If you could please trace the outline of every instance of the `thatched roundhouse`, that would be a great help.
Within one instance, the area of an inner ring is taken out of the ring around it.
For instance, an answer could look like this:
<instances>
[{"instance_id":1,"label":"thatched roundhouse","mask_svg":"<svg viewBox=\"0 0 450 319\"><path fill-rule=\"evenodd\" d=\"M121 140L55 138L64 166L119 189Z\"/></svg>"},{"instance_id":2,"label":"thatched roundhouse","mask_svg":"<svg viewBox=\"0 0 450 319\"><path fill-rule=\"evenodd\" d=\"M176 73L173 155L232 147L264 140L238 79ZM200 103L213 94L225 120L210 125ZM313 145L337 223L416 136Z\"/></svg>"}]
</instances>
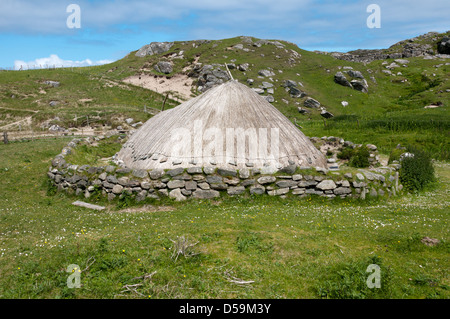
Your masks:
<instances>
[{"instance_id":1,"label":"thatched roundhouse","mask_svg":"<svg viewBox=\"0 0 450 319\"><path fill-rule=\"evenodd\" d=\"M245 85L233 80L220 85L172 109L164 111L151 118L137 131L129 139L117 155L117 159L122 165L134 169L165 169L197 167L240 168L249 167L275 171L281 168L291 165L327 168L326 158L295 125L267 101Z\"/></svg>"}]
</instances>

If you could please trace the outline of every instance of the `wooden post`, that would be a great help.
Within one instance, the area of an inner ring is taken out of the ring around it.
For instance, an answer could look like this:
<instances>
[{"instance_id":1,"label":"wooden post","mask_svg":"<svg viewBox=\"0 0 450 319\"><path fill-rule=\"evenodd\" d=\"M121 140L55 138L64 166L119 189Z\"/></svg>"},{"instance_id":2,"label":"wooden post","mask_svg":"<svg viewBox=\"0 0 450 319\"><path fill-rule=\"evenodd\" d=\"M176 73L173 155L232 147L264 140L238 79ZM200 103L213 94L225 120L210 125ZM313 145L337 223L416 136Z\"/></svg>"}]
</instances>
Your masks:
<instances>
[{"instance_id":1,"label":"wooden post","mask_svg":"<svg viewBox=\"0 0 450 319\"><path fill-rule=\"evenodd\" d=\"M3 134L4 142L4 144L9 144L8 135L9 134L5 131Z\"/></svg>"},{"instance_id":2,"label":"wooden post","mask_svg":"<svg viewBox=\"0 0 450 319\"><path fill-rule=\"evenodd\" d=\"M169 94L170 93L167 93L163 102L163 103L162 107L161 112L164 111L166 101L167 101Z\"/></svg>"}]
</instances>

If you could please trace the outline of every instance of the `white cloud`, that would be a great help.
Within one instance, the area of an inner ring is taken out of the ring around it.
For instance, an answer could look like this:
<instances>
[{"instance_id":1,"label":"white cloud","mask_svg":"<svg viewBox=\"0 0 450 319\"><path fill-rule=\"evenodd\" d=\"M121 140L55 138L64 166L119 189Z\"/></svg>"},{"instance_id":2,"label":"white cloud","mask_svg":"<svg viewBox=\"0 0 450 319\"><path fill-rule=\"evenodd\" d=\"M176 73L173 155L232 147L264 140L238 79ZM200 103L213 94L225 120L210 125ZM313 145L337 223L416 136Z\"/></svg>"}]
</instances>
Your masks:
<instances>
[{"instance_id":1,"label":"white cloud","mask_svg":"<svg viewBox=\"0 0 450 319\"><path fill-rule=\"evenodd\" d=\"M14 65L14 70L20 70L20 69L24 70L37 68L70 67L82 67L107 64L115 61L109 60L104 60L94 61L87 59L81 61L63 60L57 54L52 54L48 57L38 58L32 61L27 61L29 62L19 60L15 60Z\"/></svg>"}]
</instances>

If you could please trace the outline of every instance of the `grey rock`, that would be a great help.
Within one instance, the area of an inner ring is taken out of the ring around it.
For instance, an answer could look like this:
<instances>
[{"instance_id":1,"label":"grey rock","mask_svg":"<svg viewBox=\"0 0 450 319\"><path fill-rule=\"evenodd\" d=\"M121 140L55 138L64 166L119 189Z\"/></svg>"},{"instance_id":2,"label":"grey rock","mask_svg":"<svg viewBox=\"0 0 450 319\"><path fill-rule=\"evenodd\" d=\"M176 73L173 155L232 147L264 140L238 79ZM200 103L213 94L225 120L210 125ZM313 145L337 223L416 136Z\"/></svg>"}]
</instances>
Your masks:
<instances>
[{"instance_id":1,"label":"grey rock","mask_svg":"<svg viewBox=\"0 0 450 319\"><path fill-rule=\"evenodd\" d=\"M209 176L206 177L207 182L211 184L212 183L221 183L223 182L223 178L219 176L213 175Z\"/></svg>"},{"instance_id":2,"label":"grey rock","mask_svg":"<svg viewBox=\"0 0 450 319\"><path fill-rule=\"evenodd\" d=\"M204 167L203 170L204 173L208 175L210 175L214 173L216 169L213 167Z\"/></svg>"},{"instance_id":3,"label":"grey rock","mask_svg":"<svg viewBox=\"0 0 450 319\"><path fill-rule=\"evenodd\" d=\"M143 57L148 55L152 55L159 54L166 52L172 47L174 43L172 42L153 42L149 44L144 46L140 49L134 54L138 57Z\"/></svg>"},{"instance_id":4,"label":"grey rock","mask_svg":"<svg viewBox=\"0 0 450 319\"><path fill-rule=\"evenodd\" d=\"M112 189L112 193L117 194L115 195L121 194L124 188L122 187L124 186L119 185L115 185Z\"/></svg>"},{"instance_id":5,"label":"grey rock","mask_svg":"<svg viewBox=\"0 0 450 319\"><path fill-rule=\"evenodd\" d=\"M187 173L190 174L202 174L203 172L201 167L191 167L187 169Z\"/></svg>"},{"instance_id":6,"label":"grey rock","mask_svg":"<svg viewBox=\"0 0 450 319\"><path fill-rule=\"evenodd\" d=\"M362 188L367 186L367 183L365 182L357 182L355 181L352 183L354 188Z\"/></svg>"},{"instance_id":7,"label":"grey rock","mask_svg":"<svg viewBox=\"0 0 450 319\"><path fill-rule=\"evenodd\" d=\"M351 193L351 189L348 187L339 187L335 189L334 190L334 194L338 195L349 194Z\"/></svg>"},{"instance_id":8,"label":"grey rock","mask_svg":"<svg viewBox=\"0 0 450 319\"><path fill-rule=\"evenodd\" d=\"M118 180L118 184L125 187L129 185L129 178L127 177L120 177Z\"/></svg>"},{"instance_id":9,"label":"grey rock","mask_svg":"<svg viewBox=\"0 0 450 319\"><path fill-rule=\"evenodd\" d=\"M186 181L185 184L185 189L188 190L192 191L197 189L197 182L193 181Z\"/></svg>"},{"instance_id":10,"label":"grey rock","mask_svg":"<svg viewBox=\"0 0 450 319\"><path fill-rule=\"evenodd\" d=\"M173 68L172 63L165 61L159 61L154 67L154 69L158 72L166 74L169 74L173 72Z\"/></svg>"},{"instance_id":11,"label":"grey rock","mask_svg":"<svg viewBox=\"0 0 450 319\"><path fill-rule=\"evenodd\" d=\"M218 191L212 190L207 190L197 189L196 191L192 193L192 195L194 198L203 199L210 199L220 197L220 193Z\"/></svg>"},{"instance_id":12,"label":"grey rock","mask_svg":"<svg viewBox=\"0 0 450 319\"><path fill-rule=\"evenodd\" d=\"M262 185L276 182L276 178L273 176L261 176L261 177L257 179L257 182Z\"/></svg>"},{"instance_id":13,"label":"grey rock","mask_svg":"<svg viewBox=\"0 0 450 319\"><path fill-rule=\"evenodd\" d=\"M234 186L239 184L240 181L241 180L236 177L224 177L224 182L229 185L233 185Z\"/></svg>"},{"instance_id":14,"label":"grey rock","mask_svg":"<svg viewBox=\"0 0 450 319\"><path fill-rule=\"evenodd\" d=\"M252 194L261 195L265 193L265 187L261 185L255 185L250 187L250 194Z\"/></svg>"},{"instance_id":15,"label":"grey rock","mask_svg":"<svg viewBox=\"0 0 450 319\"><path fill-rule=\"evenodd\" d=\"M241 168L239 171L239 178L244 179L246 179L250 177L250 170L247 168Z\"/></svg>"},{"instance_id":16,"label":"grey rock","mask_svg":"<svg viewBox=\"0 0 450 319\"><path fill-rule=\"evenodd\" d=\"M210 186L211 189L218 190L225 190L229 188L229 186L227 184L223 183L211 183Z\"/></svg>"},{"instance_id":17,"label":"grey rock","mask_svg":"<svg viewBox=\"0 0 450 319\"><path fill-rule=\"evenodd\" d=\"M199 187L203 190L208 190L210 189L210 185L208 183L204 182L200 183L198 183L198 187Z\"/></svg>"},{"instance_id":18,"label":"grey rock","mask_svg":"<svg viewBox=\"0 0 450 319\"><path fill-rule=\"evenodd\" d=\"M117 180L116 176L110 175L108 175L106 179L107 181L108 182L113 184L117 184L118 182L118 178Z\"/></svg>"},{"instance_id":19,"label":"grey rock","mask_svg":"<svg viewBox=\"0 0 450 319\"><path fill-rule=\"evenodd\" d=\"M263 70L259 70L258 73L261 77L262 76L266 77L273 76L275 75L275 73L269 70L265 70L265 69Z\"/></svg>"},{"instance_id":20,"label":"grey rock","mask_svg":"<svg viewBox=\"0 0 450 319\"><path fill-rule=\"evenodd\" d=\"M185 187L185 183L187 183L183 180L172 180L168 182L167 187L170 189L181 188Z\"/></svg>"},{"instance_id":21,"label":"grey rock","mask_svg":"<svg viewBox=\"0 0 450 319\"><path fill-rule=\"evenodd\" d=\"M334 77L334 81L338 84L352 88L353 88L351 84L347 79L343 73L341 72L337 72Z\"/></svg>"},{"instance_id":22,"label":"grey rock","mask_svg":"<svg viewBox=\"0 0 450 319\"><path fill-rule=\"evenodd\" d=\"M160 169L155 169L149 172L149 174L150 178L153 180L159 179L160 178L165 174L164 170Z\"/></svg>"},{"instance_id":23,"label":"grey rock","mask_svg":"<svg viewBox=\"0 0 450 319\"><path fill-rule=\"evenodd\" d=\"M319 114L323 117L329 119L327 118L331 118L335 116L330 112L325 109L322 109L321 113Z\"/></svg>"},{"instance_id":24,"label":"grey rock","mask_svg":"<svg viewBox=\"0 0 450 319\"><path fill-rule=\"evenodd\" d=\"M149 176L148 172L145 170L139 169L135 169L137 170L133 170L132 175L139 178L145 178Z\"/></svg>"},{"instance_id":25,"label":"grey rock","mask_svg":"<svg viewBox=\"0 0 450 319\"><path fill-rule=\"evenodd\" d=\"M176 176L177 175L182 174L184 172L184 168L180 167L181 168L178 168L167 171L167 174L171 176L172 177Z\"/></svg>"},{"instance_id":26,"label":"grey rock","mask_svg":"<svg viewBox=\"0 0 450 319\"><path fill-rule=\"evenodd\" d=\"M141 182L140 186L142 187L140 188L147 190L151 188L152 184L148 182L144 182L146 181L142 182Z\"/></svg>"},{"instance_id":27,"label":"grey rock","mask_svg":"<svg viewBox=\"0 0 450 319\"><path fill-rule=\"evenodd\" d=\"M272 103L275 101L274 97L271 95L266 95L268 96L263 96L263 97L267 102Z\"/></svg>"},{"instance_id":28,"label":"grey rock","mask_svg":"<svg viewBox=\"0 0 450 319\"><path fill-rule=\"evenodd\" d=\"M237 171L233 169L228 169L218 168L217 171L218 174L222 176L233 176L233 177L237 176Z\"/></svg>"},{"instance_id":29,"label":"grey rock","mask_svg":"<svg viewBox=\"0 0 450 319\"><path fill-rule=\"evenodd\" d=\"M450 54L450 37L446 36L438 43L438 52L441 54Z\"/></svg>"},{"instance_id":30,"label":"grey rock","mask_svg":"<svg viewBox=\"0 0 450 319\"><path fill-rule=\"evenodd\" d=\"M289 192L289 188L279 188L281 189L270 190L267 192L269 196L283 195L287 194Z\"/></svg>"},{"instance_id":31,"label":"grey rock","mask_svg":"<svg viewBox=\"0 0 450 319\"><path fill-rule=\"evenodd\" d=\"M177 201L183 201L187 199L187 197L182 194L180 188L177 188L170 191L169 196L170 198L174 198Z\"/></svg>"},{"instance_id":32,"label":"grey rock","mask_svg":"<svg viewBox=\"0 0 450 319\"><path fill-rule=\"evenodd\" d=\"M298 183L297 181L289 180L284 180L276 182L276 185L281 188L288 188L293 187L298 185Z\"/></svg>"},{"instance_id":33,"label":"grey rock","mask_svg":"<svg viewBox=\"0 0 450 319\"><path fill-rule=\"evenodd\" d=\"M248 70L249 66L249 64L247 63L242 63L244 64L240 64L238 67L238 71L239 70L244 72Z\"/></svg>"},{"instance_id":34,"label":"grey rock","mask_svg":"<svg viewBox=\"0 0 450 319\"><path fill-rule=\"evenodd\" d=\"M364 79L364 78L363 74L359 71L350 70L346 73L350 76L354 78Z\"/></svg>"},{"instance_id":35,"label":"grey rock","mask_svg":"<svg viewBox=\"0 0 450 319\"><path fill-rule=\"evenodd\" d=\"M310 111L301 107L298 107L298 110L300 114L306 114L311 113Z\"/></svg>"},{"instance_id":36,"label":"grey rock","mask_svg":"<svg viewBox=\"0 0 450 319\"><path fill-rule=\"evenodd\" d=\"M59 87L60 86L60 82L56 81L44 81L44 84L49 85L55 88Z\"/></svg>"},{"instance_id":37,"label":"grey rock","mask_svg":"<svg viewBox=\"0 0 450 319\"><path fill-rule=\"evenodd\" d=\"M290 87L289 89L289 93L291 96L292 97L297 98L301 98L307 95L306 94L306 93L302 91L296 87Z\"/></svg>"},{"instance_id":38,"label":"grey rock","mask_svg":"<svg viewBox=\"0 0 450 319\"><path fill-rule=\"evenodd\" d=\"M366 81L358 80L352 80L351 83L354 89L360 91L364 93L368 93L368 85Z\"/></svg>"},{"instance_id":39,"label":"grey rock","mask_svg":"<svg viewBox=\"0 0 450 319\"><path fill-rule=\"evenodd\" d=\"M304 102L304 106L308 107L309 108L319 108L321 104L320 103L320 102L310 97L308 97Z\"/></svg>"},{"instance_id":40,"label":"grey rock","mask_svg":"<svg viewBox=\"0 0 450 319\"><path fill-rule=\"evenodd\" d=\"M315 187L322 190L332 190L336 188L337 187L333 180L323 180Z\"/></svg>"},{"instance_id":41,"label":"grey rock","mask_svg":"<svg viewBox=\"0 0 450 319\"><path fill-rule=\"evenodd\" d=\"M241 185L245 187L248 186L253 185L257 182L256 181L255 179L245 179L247 180L243 180L241 183Z\"/></svg>"},{"instance_id":42,"label":"grey rock","mask_svg":"<svg viewBox=\"0 0 450 319\"><path fill-rule=\"evenodd\" d=\"M237 186L235 187L231 187L227 189L228 196L229 195L239 195L245 192L245 187L243 186Z\"/></svg>"},{"instance_id":43,"label":"grey rock","mask_svg":"<svg viewBox=\"0 0 450 319\"><path fill-rule=\"evenodd\" d=\"M286 166L280 169L279 172L285 173L290 175L294 174L297 168L297 165L293 164Z\"/></svg>"},{"instance_id":44,"label":"grey rock","mask_svg":"<svg viewBox=\"0 0 450 319\"><path fill-rule=\"evenodd\" d=\"M295 195L300 195L305 194L306 189L304 188L299 188L292 190L292 194Z\"/></svg>"}]
</instances>

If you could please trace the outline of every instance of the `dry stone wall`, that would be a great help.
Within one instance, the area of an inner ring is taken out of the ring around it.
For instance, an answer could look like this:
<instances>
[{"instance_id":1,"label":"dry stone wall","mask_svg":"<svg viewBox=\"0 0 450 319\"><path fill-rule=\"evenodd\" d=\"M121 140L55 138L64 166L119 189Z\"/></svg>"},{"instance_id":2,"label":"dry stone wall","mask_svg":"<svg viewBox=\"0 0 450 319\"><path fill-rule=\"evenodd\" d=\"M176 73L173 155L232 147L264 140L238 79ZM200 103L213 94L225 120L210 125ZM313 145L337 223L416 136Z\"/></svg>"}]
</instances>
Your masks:
<instances>
[{"instance_id":1,"label":"dry stone wall","mask_svg":"<svg viewBox=\"0 0 450 319\"><path fill-rule=\"evenodd\" d=\"M86 165L75 165L67 163L65 159L79 143L79 139L73 139L52 161L47 174L52 183L59 191L63 191L88 198L99 192L112 201L118 197L127 195L133 197L136 202L167 197L180 201L190 198L201 199L212 199L227 195L232 196L260 195L273 196L296 196L300 198L312 195L322 196L328 198L345 197L362 198L384 196L396 196L402 189L398 177L398 164L366 170L361 169L350 172L328 171L320 169L301 167L289 167L271 175L263 174L260 169L246 168L238 170L206 167L177 168L169 170L156 169L152 170L136 170L110 165L98 167Z\"/></svg>"}]
</instances>

